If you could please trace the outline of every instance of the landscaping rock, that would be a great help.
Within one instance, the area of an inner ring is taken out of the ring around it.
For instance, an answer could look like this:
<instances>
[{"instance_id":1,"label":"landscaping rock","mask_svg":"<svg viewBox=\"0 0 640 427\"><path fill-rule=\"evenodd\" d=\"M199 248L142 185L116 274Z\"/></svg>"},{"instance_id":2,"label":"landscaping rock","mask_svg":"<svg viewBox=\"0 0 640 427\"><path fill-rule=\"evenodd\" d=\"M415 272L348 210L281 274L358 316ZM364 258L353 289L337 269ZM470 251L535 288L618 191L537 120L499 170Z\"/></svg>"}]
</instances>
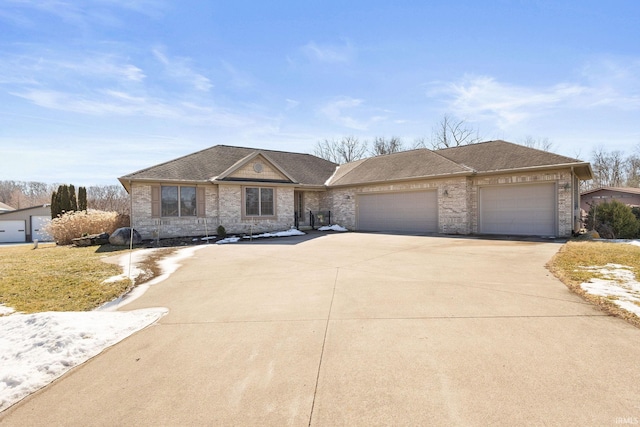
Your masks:
<instances>
[{"instance_id":1,"label":"landscaping rock","mask_svg":"<svg viewBox=\"0 0 640 427\"><path fill-rule=\"evenodd\" d=\"M122 227L115 230L109 238L109 243L116 246L125 246L129 245L131 238L131 227ZM138 244L142 243L142 239L140 234L133 228L133 244Z\"/></svg>"},{"instance_id":2,"label":"landscaping rock","mask_svg":"<svg viewBox=\"0 0 640 427\"><path fill-rule=\"evenodd\" d=\"M72 242L75 246L82 247L98 245L101 245L109 243L109 237L110 237L108 233L97 234L89 235L78 238L72 239Z\"/></svg>"}]
</instances>

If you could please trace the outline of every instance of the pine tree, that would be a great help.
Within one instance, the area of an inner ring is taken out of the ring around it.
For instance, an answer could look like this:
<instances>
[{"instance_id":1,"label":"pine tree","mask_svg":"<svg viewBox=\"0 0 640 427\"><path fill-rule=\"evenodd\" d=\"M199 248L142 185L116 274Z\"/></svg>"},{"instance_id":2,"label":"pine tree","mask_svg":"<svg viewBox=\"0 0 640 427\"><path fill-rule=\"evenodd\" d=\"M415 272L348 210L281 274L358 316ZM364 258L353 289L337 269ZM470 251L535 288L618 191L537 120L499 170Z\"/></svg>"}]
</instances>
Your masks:
<instances>
[{"instance_id":1,"label":"pine tree","mask_svg":"<svg viewBox=\"0 0 640 427\"><path fill-rule=\"evenodd\" d=\"M64 213L70 210L70 206L69 187L66 185L62 185L59 187L60 203L60 209L61 213Z\"/></svg>"},{"instance_id":2,"label":"pine tree","mask_svg":"<svg viewBox=\"0 0 640 427\"><path fill-rule=\"evenodd\" d=\"M75 187L72 183L70 186L69 184L69 197L70 203L69 210L72 211L77 211L78 209L77 197Z\"/></svg>"},{"instance_id":3,"label":"pine tree","mask_svg":"<svg viewBox=\"0 0 640 427\"><path fill-rule=\"evenodd\" d=\"M86 211L87 209L87 191L85 187L79 187L78 190L78 210L81 211Z\"/></svg>"},{"instance_id":4,"label":"pine tree","mask_svg":"<svg viewBox=\"0 0 640 427\"><path fill-rule=\"evenodd\" d=\"M60 213L59 204L59 197L57 192L53 190L51 198L51 215L52 219L53 219L57 218Z\"/></svg>"}]
</instances>

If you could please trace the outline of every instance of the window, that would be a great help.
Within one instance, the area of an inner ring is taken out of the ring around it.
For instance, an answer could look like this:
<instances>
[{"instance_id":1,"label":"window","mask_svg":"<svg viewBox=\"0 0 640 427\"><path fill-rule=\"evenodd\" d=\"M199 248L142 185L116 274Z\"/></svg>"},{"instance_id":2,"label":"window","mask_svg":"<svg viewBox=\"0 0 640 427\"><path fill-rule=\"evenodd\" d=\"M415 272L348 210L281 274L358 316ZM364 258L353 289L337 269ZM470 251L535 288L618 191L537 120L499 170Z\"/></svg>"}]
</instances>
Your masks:
<instances>
[{"instance_id":1,"label":"window","mask_svg":"<svg viewBox=\"0 0 640 427\"><path fill-rule=\"evenodd\" d=\"M161 217L190 216L196 216L197 211L196 194L196 187L165 186L161 186Z\"/></svg>"},{"instance_id":2,"label":"window","mask_svg":"<svg viewBox=\"0 0 640 427\"><path fill-rule=\"evenodd\" d=\"M275 216L274 199L274 189L272 188L246 187L245 190L245 216Z\"/></svg>"}]
</instances>

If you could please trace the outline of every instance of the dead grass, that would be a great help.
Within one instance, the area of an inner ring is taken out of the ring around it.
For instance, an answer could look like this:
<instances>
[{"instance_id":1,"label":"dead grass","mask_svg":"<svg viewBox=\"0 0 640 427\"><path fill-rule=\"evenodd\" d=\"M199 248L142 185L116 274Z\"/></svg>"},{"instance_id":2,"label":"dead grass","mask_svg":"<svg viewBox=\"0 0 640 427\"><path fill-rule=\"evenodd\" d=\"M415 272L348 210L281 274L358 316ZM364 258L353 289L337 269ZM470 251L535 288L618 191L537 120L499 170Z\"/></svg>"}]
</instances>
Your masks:
<instances>
[{"instance_id":1,"label":"dead grass","mask_svg":"<svg viewBox=\"0 0 640 427\"><path fill-rule=\"evenodd\" d=\"M28 313L48 311L83 311L90 310L121 295L132 286L131 280L126 279L109 283L102 283L105 279L122 273L119 266L105 263L101 261L105 251L104 247L89 247L57 246L53 244L40 244L38 249L34 249L30 246L21 246L0 248L0 303L13 308L17 311Z\"/></svg>"},{"instance_id":2,"label":"dead grass","mask_svg":"<svg viewBox=\"0 0 640 427\"><path fill-rule=\"evenodd\" d=\"M605 312L621 317L640 328L640 318L634 314L622 309L607 298L586 293L580 286L581 283L587 282L593 278L602 278L598 272L584 269L584 267L601 266L611 263L632 267L636 276L636 280L640 280L640 247L626 244L598 242L567 242L547 265L550 271L564 283L574 292L580 295L585 299L593 303Z\"/></svg>"}]
</instances>

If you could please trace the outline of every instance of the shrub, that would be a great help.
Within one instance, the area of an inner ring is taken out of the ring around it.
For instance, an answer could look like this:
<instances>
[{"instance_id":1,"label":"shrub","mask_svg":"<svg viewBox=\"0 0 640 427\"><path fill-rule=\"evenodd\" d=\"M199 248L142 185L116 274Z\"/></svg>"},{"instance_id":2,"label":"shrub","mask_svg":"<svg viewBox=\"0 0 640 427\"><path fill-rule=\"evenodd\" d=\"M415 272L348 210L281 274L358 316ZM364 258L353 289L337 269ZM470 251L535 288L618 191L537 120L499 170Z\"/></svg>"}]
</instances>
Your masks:
<instances>
[{"instance_id":1,"label":"shrub","mask_svg":"<svg viewBox=\"0 0 640 427\"><path fill-rule=\"evenodd\" d=\"M588 223L594 228L599 231L601 236L607 238L606 234L610 234L602 231L610 229L612 233L612 238L635 238L638 234L640 227L640 222L633 213L630 207L613 199L611 202L605 202L592 207L589 213Z\"/></svg>"},{"instance_id":2,"label":"shrub","mask_svg":"<svg viewBox=\"0 0 640 427\"><path fill-rule=\"evenodd\" d=\"M220 224L217 228L216 233L217 231L217 236L222 239L226 238L227 235L225 227L221 225Z\"/></svg>"},{"instance_id":3,"label":"shrub","mask_svg":"<svg viewBox=\"0 0 640 427\"><path fill-rule=\"evenodd\" d=\"M117 228L129 226L129 217L115 212L91 211L86 212L69 212L64 214L57 218L52 219L51 223L46 228L47 233L53 237L57 244L62 245L70 244L72 239L93 234L107 233L112 234Z\"/></svg>"}]
</instances>

